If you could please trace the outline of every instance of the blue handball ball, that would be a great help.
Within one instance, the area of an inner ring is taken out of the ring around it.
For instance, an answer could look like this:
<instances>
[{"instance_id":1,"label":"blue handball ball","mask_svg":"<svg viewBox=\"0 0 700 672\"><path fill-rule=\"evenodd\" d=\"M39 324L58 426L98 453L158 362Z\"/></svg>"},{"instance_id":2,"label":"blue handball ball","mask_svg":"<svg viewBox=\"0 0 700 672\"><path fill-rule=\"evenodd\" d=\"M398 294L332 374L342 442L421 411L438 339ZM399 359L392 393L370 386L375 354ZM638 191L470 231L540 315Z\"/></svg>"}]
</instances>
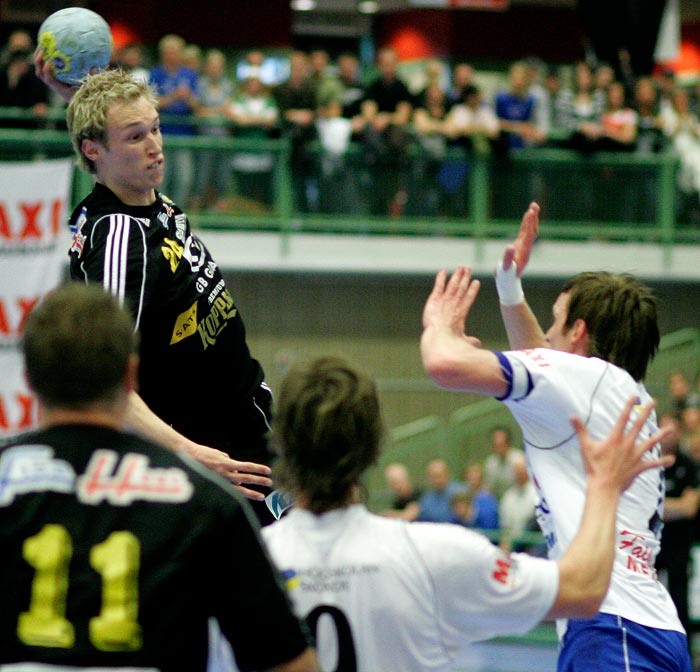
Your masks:
<instances>
[{"instance_id":1,"label":"blue handball ball","mask_svg":"<svg viewBox=\"0 0 700 672\"><path fill-rule=\"evenodd\" d=\"M104 70L109 65L113 46L111 31L106 21L97 13L88 9L79 7L71 7L54 12L41 24L38 34L38 44L43 50L46 60L50 62L55 78L66 84L78 85L94 66L99 71Z\"/></svg>"}]
</instances>

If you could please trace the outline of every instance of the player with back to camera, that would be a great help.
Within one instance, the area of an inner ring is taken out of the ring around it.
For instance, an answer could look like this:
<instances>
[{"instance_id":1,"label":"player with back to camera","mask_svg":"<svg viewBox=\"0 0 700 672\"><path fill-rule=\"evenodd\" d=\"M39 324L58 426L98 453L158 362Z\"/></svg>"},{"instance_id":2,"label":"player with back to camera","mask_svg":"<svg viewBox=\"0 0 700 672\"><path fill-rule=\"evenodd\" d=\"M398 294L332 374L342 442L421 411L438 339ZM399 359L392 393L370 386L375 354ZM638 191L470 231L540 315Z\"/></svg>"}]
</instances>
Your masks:
<instances>
[{"instance_id":1,"label":"player with back to camera","mask_svg":"<svg viewBox=\"0 0 700 672\"><path fill-rule=\"evenodd\" d=\"M261 365L250 355L241 314L215 260L190 227L190 222L180 207L157 190L162 181L165 160L156 99L150 86L117 69L88 76L78 88L57 82L38 50L35 55L36 73L69 101L67 116L69 132L81 167L95 177L95 188L75 209L69 221L74 233L70 251L70 276L77 280L100 283L130 308L141 340L138 394L131 394L128 417L130 425L151 439L173 449L182 449L235 484L240 491L251 499L262 523L273 519L262 501L270 483L268 439L271 397Z\"/></svg>"},{"instance_id":2,"label":"player with back to camera","mask_svg":"<svg viewBox=\"0 0 700 672\"><path fill-rule=\"evenodd\" d=\"M453 667L460 650L469 643L499 635L525 632L544 618L594 616L607 590L614 555L615 511L620 494L640 472L669 463L665 458L647 460L644 453L660 438L660 432L635 446L635 440L653 406L648 404L626 433L624 428L631 414L633 399L622 409L619 421L604 441L592 441L582 423L576 420L571 431L580 437L587 481L585 509L578 534L558 562L520 554L506 555L482 535L458 525L408 522L372 514L358 501L362 476L378 459L383 428L376 388L370 378L338 358L319 358L291 369L280 388L272 439L281 456L275 466L283 485L297 497L297 504L279 521L261 530L268 549L285 576L296 612L305 618L315 638L321 668L373 672L445 672Z\"/></svg>"},{"instance_id":3,"label":"player with back to camera","mask_svg":"<svg viewBox=\"0 0 700 672\"><path fill-rule=\"evenodd\" d=\"M39 400L41 427L0 449L0 591L4 598L0 614L0 670L157 670L171 672L206 670L208 619L216 618L242 670L272 669L289 672L317 672L305 626L295 617L277 571L265 551L248 503L230 490L226 482L196 462L122 429L137 374L137 338L130 316L100 286L68 283L48 296L28 317L22 343L28 381Z\"/></svg>"},{"instance_id":4,"label":"player with back to camera","mask_svg":"<svg viewBox=\"0 0 700 672\"><path fill-rule=\"evenodd\" d=\"M484 350L465 332L465 322L478 295L480 282L472 278L470 268L458 267L448 280L445 270L439 272L424 308L421 349L425 370L441 387L484 394L501 400L513 414L522 431L528 466L538 494L537 517L552 559L560 558L570 547L585 505L587 476L579 445L566 419L573 414L584 419L593 439L606 437L627 400L633 395L643 405L651 399L642 382L660 340L655 301L651 290L630 274L582 273L567 281L552 308L553 323L545 335L525 300L520 279L534 245L539 225L539 205L532 203L525 214L515 244L508 246L495 276L511 352ZM686 637L669 594L657 578L654 567L662 524L664 485L662 469L651 469L639 477L620 498L617 517L615 562L609 591L595 618L562 620L557 625L562 642L558 666L560 672L587 670L625 670L691 671ZM642 435L647 438L657 430L655 414L648 418ZM661 452L655 444L648 457L654 460Z\"/></svg>"}]
</instances>

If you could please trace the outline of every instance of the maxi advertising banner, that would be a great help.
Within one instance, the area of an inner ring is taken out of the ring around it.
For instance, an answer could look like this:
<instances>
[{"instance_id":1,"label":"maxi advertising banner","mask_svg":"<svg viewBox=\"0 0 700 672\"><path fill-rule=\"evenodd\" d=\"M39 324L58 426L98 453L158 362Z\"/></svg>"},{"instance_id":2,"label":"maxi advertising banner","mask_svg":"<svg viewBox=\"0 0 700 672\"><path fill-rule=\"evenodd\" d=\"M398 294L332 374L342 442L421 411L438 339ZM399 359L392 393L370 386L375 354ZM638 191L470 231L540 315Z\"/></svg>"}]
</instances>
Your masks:
<instances>
[{"instance_id":1,"label":"maxi advertising banner","mask_svg":"<svg viewBox=\"0 0 700 672\"><path fill-rule=\"evenodd\" d=\"M31 309L51 290L61 283L66 273L67 255L70 239L67 226L68 207L73 162L70 158L35 162L0 163L0 441L34 427L37 421L37 405L25 382L20 347L20 339L24 323Z\"/></svg>"}]
</instances>

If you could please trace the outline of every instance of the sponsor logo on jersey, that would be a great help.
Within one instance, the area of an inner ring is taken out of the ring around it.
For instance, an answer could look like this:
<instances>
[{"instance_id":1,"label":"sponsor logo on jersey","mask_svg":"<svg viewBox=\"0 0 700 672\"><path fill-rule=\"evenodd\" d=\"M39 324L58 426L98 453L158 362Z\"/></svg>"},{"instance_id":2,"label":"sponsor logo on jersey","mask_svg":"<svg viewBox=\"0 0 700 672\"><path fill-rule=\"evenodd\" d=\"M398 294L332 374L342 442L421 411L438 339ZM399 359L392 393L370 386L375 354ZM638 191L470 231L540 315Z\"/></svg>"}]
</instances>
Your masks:
<instances>
[{"instance_id":1,"label":"sponsor logo on jersey","mask_svg":"<svg viewBox=\"0 0 700 672\"><path fill-rule=\"evenodd\" d=\"M315 566L303 568L296 568L295 572L294 581L299 583L295 587L304 591L320 593L327 592L342 592L351 590L352 579L358 578L371 577L378 574L382 571L378 565L343 565L333 567Z\"/></svg>"},{"instance_id":2,"label":"sponsor logo on jersey","mask_svg":"<svg viewBox=\"0 0 700 672\"><path fill-rule=\"evenodd\" d=\"M87 208L83 207L75 223L71 228L73 235L69 253L76 253L79 257L82 253L86 237L82 232L82 228L87 221Z\"/></svg>"},{"instance_id":3,"label":"sponsor logo on jersey","mask_svg":"<svg viewBox=\"0 0 700 672\"><path fill-rule=\"evenodd\" d=\"M163 210L164 210L167 217L169 218L173 217L174 213L174 209L171 204L172 204L172 200L168 203L163 202Z\"/></svg>"},{"instance_id":4,"label":"sponsor logo on jersey","mask_svg":"<svg viewBox=\"0 0 700 672\"><path fill-rule=\"evenodd\" d=\"M79 500L91 504L98 504L104 501L116 506L126 506L137 500L173 503L188 501L193 494L193 487L185 471L177 467L159 468L150 468L149 457L135 453L127 453L120 460L117 452L110 450L102 449L94 452L84 474L77 479L77 492Z\"/></svg>"},{"instance_id":5,"label":"sponsor logo on jersey","mask_svg":"<svg viewBox=\"0 0 700 672\"><path fill-rule=\"evenodd\" d=\"M195 301L189 309L177 316L170 343L170 345L176 344L184 339L197 333L197 302Z\"/></svg>"},{"instance_id":6,"label":"sponsor logo on jersey","mask_svg":"<svg viewBox=\"0 0 700 672\"><path fill-rule=\"evenodd\" d=\"M551 366L551 363L547 359L544 352L540 349L527 349L522 351L525 355L529 357L534 363L543 368Z\"/></svg>"},{"instance_id":7,"label":"sponsor logo on jersey","mask_svg":"<svg viewBox=\"0 0 700 672\"><path fill-rule=\"evenodd\" d=\"M186 236L187 223L187 219L186 214L183 213L175 215L175 235L177 239L184 243Z\"/></svg>"},{"instance_id":8,"label":"sponsor logo on jersey","mask_svg":"<svg viewBox=\"0 0 700 672\"><path fill-rule=\"evenodd\" d=\"M497 584L508 587L512 585L514 578L514 569L515 565L512 558L501 556L496 558L494 567L492 572L491 577Z\"/></svg>"},{"instance_id":9,"label":"sponsor logo on jersey","mask_svg":"<svg viewBox=\"0 0 700 672\"><path fill-rule=\"evenodd\" d=\"M163 212L159 212L156 217L161 224L163 228L168 229L169 225L169 219L167 215Z\"/></svg>"},{"instance_id":10,"label":"sponsor logo on jersey","mask_svg":"<svg viewBox=\"0 0 700 672\"><path fill-rule=\"evenodd\" d=\"M74 491L76 475L72 467L68 462L54 458L54 450L48 446L38 445L23 445L7 449L0 458L0 506L6 506L12 503L16 496L28 493L49 491L63 493L70 493Z\"/></svg>"},{"instance_id":11,"label":"sponsor logo on jersey","mask_svg":"<svg viewBox=\"0 0 700 672\"><path fill-rule=\"evenodd\" d=\"M641 534L625 530L620 533L618 548L626 558L626 566L628 570L650 576L655 578L657 573L654 567L655 557L655 549L658 545L655 539L651 539Z\"/></svg>"},{"instance_id":12,"label":"sponsor logo on jersey","mask_svg":"<svg viewBox=\"0 0 700 672\"><path fill-rule=\"evenodd\" d=\"M237 313L237 309L232 297L227 290L223 290L220 295L216 298L212 304L208 315L197 324L197 330L201 338L203 349L205 349L216 342L218 336L225 327L230 319L234 318Z\"/></svg>"},{"instance_id":13,"label":"sponsor logo on jersey","mask_svg":"<svg viewBox=\"0 0 700 672\"><path fill-rule=\"evenodd\" d=\"M294 569L286 569L282 571L282 576L285 583L286 589L290 592L299 587L300 581Z\"/></svg>"}]
</instances>

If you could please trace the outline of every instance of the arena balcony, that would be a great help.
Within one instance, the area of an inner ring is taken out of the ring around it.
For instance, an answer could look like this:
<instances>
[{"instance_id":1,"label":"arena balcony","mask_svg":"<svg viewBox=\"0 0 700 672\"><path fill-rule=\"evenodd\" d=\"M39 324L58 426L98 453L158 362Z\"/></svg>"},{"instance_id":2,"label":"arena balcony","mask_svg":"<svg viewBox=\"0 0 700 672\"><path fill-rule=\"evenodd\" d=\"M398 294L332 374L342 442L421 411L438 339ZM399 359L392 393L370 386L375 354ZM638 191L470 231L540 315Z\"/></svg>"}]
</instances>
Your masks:
<instances>
[{"instance_id":1,"label":"arena balcony","mask_svg":"<svg viewBox=\"0 0 700 672\"><path fill-rule=\"evenodd\" d=\"M629 152L582 152L554 147L527 148L503 155L488 148L451 146L437 157L426 143L412 142L405 160L374 163L364 147L354 142L339 156L313 140L300 149L282 133L267 138L199 134L163 136L167 163L176 151L190 152L194 166L191 194L185 206L192 222L226 269L343 273L432 274L437 268L468 264L478 273L490 273L505 243L517 230L521 214L532 199L542 206L541 232L535 251L538 273L545 277L559 277L593 267L637 272L650 279L700 279L696 245L700 244L700 225L680 214L676 157L668 150L653 154ZM47 118L37 121L26 110L0 107L0 160L10 161L71 156L64 110L51 110ZM218 156L226 181L225 191L213 197L196 184L204 163ZM75 204L91 187L91 177L76 169L71 200ZM10 128L16 121L34 128Z\"/></svg>"}]
</instances>

